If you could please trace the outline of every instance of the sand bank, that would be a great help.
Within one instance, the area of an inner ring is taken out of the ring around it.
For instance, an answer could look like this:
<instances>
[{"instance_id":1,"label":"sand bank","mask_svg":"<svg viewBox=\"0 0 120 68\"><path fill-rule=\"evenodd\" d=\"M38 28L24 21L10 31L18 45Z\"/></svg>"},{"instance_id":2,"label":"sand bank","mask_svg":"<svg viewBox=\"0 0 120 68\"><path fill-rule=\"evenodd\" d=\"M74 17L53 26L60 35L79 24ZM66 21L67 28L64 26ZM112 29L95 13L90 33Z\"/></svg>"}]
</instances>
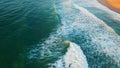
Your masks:
<instances>
[{"instance_id":1,"label":"sand bank","mask_svg":"<svg viewBox=\"0 0 120 68\"><path fill-rule=\"evenodd\" d=\"M116 12L120 13L120 0L98 0L99 2L105 6L106 6L110 9Z\"/></svg>"}]
</instances>

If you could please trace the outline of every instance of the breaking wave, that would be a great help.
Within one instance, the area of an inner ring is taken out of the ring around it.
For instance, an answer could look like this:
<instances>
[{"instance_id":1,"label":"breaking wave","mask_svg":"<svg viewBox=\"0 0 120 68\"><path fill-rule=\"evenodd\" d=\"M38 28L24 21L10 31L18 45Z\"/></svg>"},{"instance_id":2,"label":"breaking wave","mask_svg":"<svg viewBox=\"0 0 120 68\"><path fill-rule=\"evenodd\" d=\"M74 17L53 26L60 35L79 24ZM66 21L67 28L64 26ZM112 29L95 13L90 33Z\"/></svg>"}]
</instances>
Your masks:
<instances>
[{"instance_id":1,"label":"breaking wave","mask_svg":"<svg viewBox=\"0 0 120 68\"><path fill-rule=\"evenodd\" d=\"M0 68L120 68L120 35L120 26L118 25L120 21L120 14L114 12L105 7L95 0L41 0L10 0L1 0L0 3L0 57Z\"/></svg>"},{"instance_id":2,"label":"breaking wave","mask_svg":"<svg viewBox=\"0 0 120 68\"><path fill-rule=\"evenodd\" d=\"M78 45L74 43L69 41L65 41L64 43L66 44L70 44L69 45L68 49L65 55L58 60L53 64L50 64L51 67L49 68L88 68L88 65L87 60L84 54L83 53L83 52L79 46L80 45Z\"/></svg>"},{"instance_id":3,"label":"breaking wave","mask_svg":"<svg viewBox=\"0 0 120 68\"><path fill-rule=\"evenodd\" d=\"M57 31L52 33L51 34L45 41L39 44L29 51L29 59L31 60L35 60L39 66L40 65L42 67L46 67L55 68L53 67L60 68L80 68L78 67L85 68L119 68L120 66L120 44L119 35L117 35L115 31L110 27L105 24L105 22L104 22L95 16L86 9L80 6L79 6L72 1L70 0L55 0L54 3L55 3L54 7L56 8L56 12L60 15L61 21L61 25L59 26L58 27ZM71 41L70 44L70 46L64 44L63 42L65 41L67 40ZM34 61L30 63L31 65ZM69 59L70 57L70 61ZM73 42L75 43L72 43Z\"/></svg>"}]
</instances>

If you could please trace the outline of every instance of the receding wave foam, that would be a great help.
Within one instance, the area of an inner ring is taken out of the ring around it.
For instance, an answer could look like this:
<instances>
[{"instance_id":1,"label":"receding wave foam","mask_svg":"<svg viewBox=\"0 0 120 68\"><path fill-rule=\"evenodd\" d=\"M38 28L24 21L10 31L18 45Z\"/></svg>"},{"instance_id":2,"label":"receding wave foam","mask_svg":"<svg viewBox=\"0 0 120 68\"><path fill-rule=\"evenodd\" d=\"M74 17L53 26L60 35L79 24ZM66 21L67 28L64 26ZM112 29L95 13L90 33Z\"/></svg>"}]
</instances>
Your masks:
<instances>
[{"instance_id":1,"label":"receding wave foam","mask_svg":"<svg viewBox=\"0 0 120 68\"><path fill-rule=\"evenodd\" d=\"M77 65L79 66L80 63L81 66L82 63L84 67L84 63L87 64L86 62L88 61L89 68L118 68L120 67L119 62L120 64L120 41L116 38L118 38L118 35L110 31L113 29L108 30L107 25L104 25L104 22L97 18L89 12L83 8L78 6L77 5L77 9L75 5L73 6L72 2L69 0L64 0L66 1L60 0L55 0L55 7L57 12L60 16L62 25L58 27L57 31L55 33L51 34L49 38L47 39L42 43L37 46L36 45L34 49L31 49L29 57L29 59L37 59L38 62L41 61L40 63L41 65L45 64L49 66L47 67L51 67L53 65L49 65L47 64L52 64L56 66L58 68L64 68L65 66L68 67L72 66ZM68 52L66 47L62 44L61 43L66 40L69 40L73 42L68 50ZM77 49L79 44L80 48L81 46L81 49ZM74 58L71 58L71 60L68 59L71 57L74 57ZM81 54L82 54L81 56L77 57L77 56ZM74 59L75 57L78 59L79 60ZM83 61L84 59L84 61L83 63L79 61ZM74 63L73 63L74 61L79 63ZM73 54L76 53L77 53L77 55ZM87 57L87 61L85 60ZM83 50L84 54L82 53ZM86 58L84 56L85 54ZM69 63L72 62L72 64ZM77 46L75 45L78 44ZM80 11L79 9L80 7ZM83 59L81 59L82 57ZM67 2L68 1L70 2ZM103 24L100 24L101 23ZM75 43L77 44L74 44ZM74 45L76 46L73 46ZM82 51L81 50L82 48ZM70 55L72 56L69 56ZM69 61L71 62L68 62ZM67 64L64 64L65 63ZM60 67L59 66L60 64ZM64 66L61 66L62 65Z\"/></svg>"},{"instance_id":2,"label":"receding wave foam","mask_svg":"<svg viewBox=\"0 0 120 68\"><path fill-rule=\"evenodd\" d=\"M66 33L69 33L68 36L71 41L73 41L81 46L82 49L87 58L88 62L90 68L102 68L106 67L119 68L120 66L119 64L120 60L118 57L119 57L120 53L119 54L120 48L120 40L118 40L118 38L119 36L115 33L113 29L108 26L102 21L98 18L93 15L93 14L89 12L84 8L80 6L79 6L72 2L72 1L73 0L69 1L70 2L66 4L66 1L61 1L58 5L58 3L56 4L58 12L61 16L63 23L64 21L67 25L66 28L68 27L70 28L66 29L64 29L64 31L66 30ZM98 62L100 63L95 63Z\"/></svg>"},{"instance_id":3,"label":"receding wave foam","mask_svg":"<svg viewBox=\"0 0 120 68\"><path fill-rule=\"evenodd\" d=\"M76 44L72 42L67 41L69 42L67 43L70 43L69 47L66 53L66 54L53 64L49 65L52 66L49 68L88 68L88 64L85 56L83 53L83 52L79 46L79 45Z\"/></svg>"},{"instance_id":4,"label":"receding wave foam","mask_svg":"<svg viewBox=\"0 0 120 68\"><path fill-rule=\"evenodd\" d=\"M74 7L82 12L84 12L85 15L91 16L95 19L99 21L98 23L105 27L105 28L111 32L115 33L115 32L112 28L107 25L101 20L96 17L91 13L84 8L80 6L79 6L76 4L72 2L72 3Z\"/></svg>"}]
</instances>

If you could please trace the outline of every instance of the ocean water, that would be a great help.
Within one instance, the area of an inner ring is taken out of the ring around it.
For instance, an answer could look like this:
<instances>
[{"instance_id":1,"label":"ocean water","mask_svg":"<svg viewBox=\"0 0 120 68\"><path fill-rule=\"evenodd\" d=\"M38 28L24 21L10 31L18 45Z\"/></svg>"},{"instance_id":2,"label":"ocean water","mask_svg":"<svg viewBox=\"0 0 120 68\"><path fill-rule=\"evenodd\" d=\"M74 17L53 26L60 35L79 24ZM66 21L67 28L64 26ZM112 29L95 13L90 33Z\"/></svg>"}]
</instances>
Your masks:
<instances>
[{"instance_id":1,"label":"ocean water","mask_svg":"<svg viewBox=\"0 0 120 68\"><path fill-rule=\"evenodd\" d=\"M30 0L19 0L21 1L15 0L1 0L0 3L0 68L24 68L23 65L25 65L26 59L25 61L26 57L25 52L26 52L28 47L32 47L31 46L40 42L49 36L49 35L53 30L54 32L58 23L59 23L58 14L57 15L53 6L53 2L50 0L38 0L34 1Z\"/></svg>"},{"instance_id":2,"label":"ocean water","mask_svg":"<svg viewBox=\"0 0 120 68\"><path fill-rule=\"evenodd\" d=\"M22 1L15 0L9 1L11 0L1 0L0 3L0 68L120 68L120 35L120 27L118 23L120 23L120 14L117 13L112 11L106 7L102 5L95 0L90 1L88 0L35 0L37 1L29 0L20 0Z\"/></svg>"}]
</instances>

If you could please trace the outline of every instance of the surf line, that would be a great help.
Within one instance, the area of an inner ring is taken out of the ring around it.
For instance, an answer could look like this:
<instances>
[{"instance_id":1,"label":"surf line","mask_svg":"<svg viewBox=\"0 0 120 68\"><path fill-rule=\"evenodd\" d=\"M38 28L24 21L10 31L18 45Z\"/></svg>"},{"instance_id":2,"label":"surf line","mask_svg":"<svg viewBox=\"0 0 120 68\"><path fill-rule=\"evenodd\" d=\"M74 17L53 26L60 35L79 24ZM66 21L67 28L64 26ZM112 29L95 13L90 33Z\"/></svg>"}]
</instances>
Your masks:
<instances>
[{"instance_id":1,"label":"surf line","mask_svg":"<svg viewBox=\"0 0 120 68\"><path fill-rule=\"evenodd\" d=\"M66 47L66 44L68 47L69 45L68 50L64 56L63 56L57 61L53 64L52 63L50 68L56 67L57 68L88 68L88 65L86 57L80 47L80 46L73 42L68 41L64 41L63 43Z\"/></svg>"},{"instance_id":2,"label":"surf line","mask_svg":"<svg viewBox=\"0 0 120 68\"><path fill-rule=\"evenodd\" d=\"M117 34L112 28L103 22L103 21L96 17L92 14L90 14L90 12L85 9L84 8L79 6L73 2L71 0L71 3L73 7L74 8L79 10L83 12L84 14L92 16L93 18L99 20L101 22L98 22L99 24L103 26L109 31L115 34ZM120 39L120 36L119 37Z\"/></svg>"}]
</instances>

